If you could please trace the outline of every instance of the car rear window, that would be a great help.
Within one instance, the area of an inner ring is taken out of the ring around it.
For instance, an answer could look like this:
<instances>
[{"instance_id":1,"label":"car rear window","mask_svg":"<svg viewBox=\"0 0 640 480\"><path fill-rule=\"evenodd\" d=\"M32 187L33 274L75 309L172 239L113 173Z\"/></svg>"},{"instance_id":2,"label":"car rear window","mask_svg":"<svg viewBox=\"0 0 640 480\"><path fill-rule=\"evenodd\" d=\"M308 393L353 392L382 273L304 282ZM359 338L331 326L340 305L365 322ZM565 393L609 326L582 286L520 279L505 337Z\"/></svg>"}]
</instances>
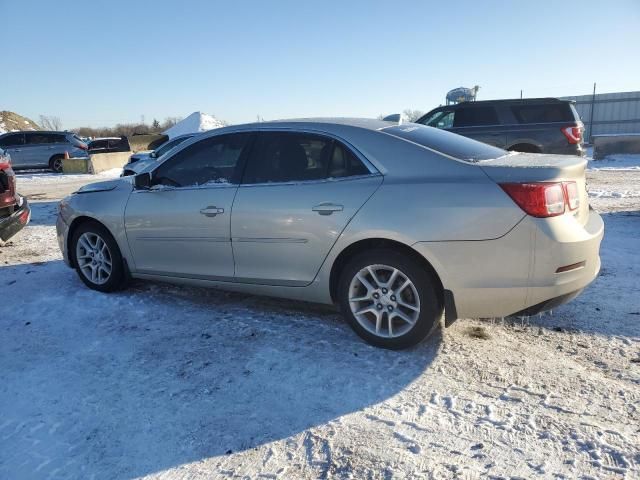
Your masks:
<instances>
[{"instance_id":1,"label":"car rear window","mask_svg":"<svg viewBox=\"0 0 640 480\"><path fill-rule=\"evenodd\" d=\"M559 104L527 105L517 105L511 106L512 112L519 123L524 124L558 122L571 122L576 120L571 108L571 104L567 103L557 103Z\"/></svg>"},{"instance_id":2,"label":"car rear window","mask_svg":"<svg viewBox=\"0 0 640 480\"><path fill-rule=\"evenodd\" d=\"M498 117L495 108L490 106L486 106L482 107L468 107L458 108L455 112L454 125L452 126L457 127L479 126L486 125L495 125L499 124Z\"/></svg>"},{"instance_id":3,"label":"car rear window","mask_svg":"<svg viewBox=\"0 0 640 480\"><path fill-rule=\"evenodd\" d=\"M392 135L415 143L462 161L473 162L501 157L507 154L505 150L482 143L460 135L434 128L415 124L407 124L388 127L382 129L381 131Z\"/></svg>"}]
</instances>

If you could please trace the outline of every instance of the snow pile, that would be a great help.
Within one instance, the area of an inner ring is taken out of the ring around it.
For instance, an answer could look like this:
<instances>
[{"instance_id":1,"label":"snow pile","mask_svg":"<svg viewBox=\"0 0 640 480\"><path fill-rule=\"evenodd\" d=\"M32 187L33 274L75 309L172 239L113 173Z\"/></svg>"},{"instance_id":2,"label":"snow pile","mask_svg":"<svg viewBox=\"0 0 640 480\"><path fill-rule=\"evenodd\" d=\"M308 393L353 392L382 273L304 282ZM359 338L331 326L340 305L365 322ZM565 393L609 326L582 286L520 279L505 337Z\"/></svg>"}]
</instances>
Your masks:
<instances>
[{"instance_id":1,"label":"snow pile","mask_svg":"<svg viewBox=\"0 0 640 480\"><path fill-rule=\"evenodd\" d=\"M224 123L213 116L200 112L195 112L190 115L172 127L163 132L166 135L170 138L191 133L202 132L213 129L223 127Z\"/></svg>"},{"instance_id":2,"label":"snow pile","mask_svg":"<svg viewBox=\"0 0 640 480\"><path fill-rule=\"evenodd\" d=\"M588 166L589 170L595 170L593 171L604 170L636 171L640 171L640 154L614 154L606 157L602 160L589 160Z\"/></svg>"},{"instance_id":3,"label":"snow pile","mask_svg":"<svg viewBox=\"0 0 640 480\"><path fill-rule=\"evenodd\" d=\"M122 168L116 168L108 170L95 174L59 174L51 172L31 170L19 171L18 174L17 180L19 184L27 183L36 184L49 184L53 182L63 182L71 180L86 180L87 182L107 180L106 179L118 178L122 172Z\"/></svg>"},{"instance_id":4,"label":"snow pile","mask_svg":"<svg viewBox=\"0 0 640 480\"><path fill-rule=\"evenodd\" d=\"M590 189L588 193L589 193L589 197L596 198L635 198L640 197L640 191L636 190L630 190L618 191L606 189Z\"/></svg>"}]
</instances>

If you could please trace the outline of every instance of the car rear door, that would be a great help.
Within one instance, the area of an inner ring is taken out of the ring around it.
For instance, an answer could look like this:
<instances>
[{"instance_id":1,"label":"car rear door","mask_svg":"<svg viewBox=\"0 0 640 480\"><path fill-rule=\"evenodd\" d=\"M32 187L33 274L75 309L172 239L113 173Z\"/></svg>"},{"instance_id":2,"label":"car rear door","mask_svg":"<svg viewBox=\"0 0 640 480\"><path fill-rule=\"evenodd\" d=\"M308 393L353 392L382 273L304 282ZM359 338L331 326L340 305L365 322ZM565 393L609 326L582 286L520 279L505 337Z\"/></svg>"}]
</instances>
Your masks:
<instances>
[{"instance_id":1,"label":"car rear door","mask_svg":"<svg viewBox=\"0 0 640 480\"><path fill-rule=\"evenodd\" d=\"M315 277L328 253L346 225L382 182L382 176L369 166L343 143L331 138L311 133L271 131L259 133L234 202L231 223L236 282L299 286L309 284Z\"/></svg>"},{"instance_id":2,"label":"car rear door","mask_svg":"<svg viewBox=\"0 0 640 480\"><path fill-rule=\"evenodd\" d=\"M206 138L182 148L161 164L152 174L152 188L148 190L133 190L125 211L125 226L128 242L133 254L136 272L157 275L228 281L233 280L234 268L230 231L231 208L238 186L241 165L252 137L250 133L237 133Z\"/></svg>"},{"instance_id":3,"label":"car rear door","mask_svg":"<svg viewBox=\"0 0 640 480\"><path fill-rule=\"evenodd\" d=\"M501 148L505 148L507 137L506 131L501 124L497 113L495 107L489 105L477 106L465 104L456 108L452 126L448 130L454 133L459 134L478 141Z\"/></svg>"}]
</instances>

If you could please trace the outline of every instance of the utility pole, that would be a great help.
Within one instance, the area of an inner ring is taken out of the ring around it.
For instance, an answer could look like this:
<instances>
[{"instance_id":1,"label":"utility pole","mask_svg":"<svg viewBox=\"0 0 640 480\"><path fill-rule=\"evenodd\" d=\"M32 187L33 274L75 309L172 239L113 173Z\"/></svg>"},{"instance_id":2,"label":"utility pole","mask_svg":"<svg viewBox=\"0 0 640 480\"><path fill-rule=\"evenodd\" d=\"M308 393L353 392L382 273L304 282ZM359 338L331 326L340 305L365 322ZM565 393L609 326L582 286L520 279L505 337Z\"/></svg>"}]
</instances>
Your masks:
<instances>
[{"instance_id":1,"label":"utility pole","mask_svg":"<svg viewBox=\"0 0 640 480\"><path fill-rule=\"evenodd\" d=\"M520 99L524 98L523 97L523 91L521 88L520 93Z\"/></svg>"}]
</instances>

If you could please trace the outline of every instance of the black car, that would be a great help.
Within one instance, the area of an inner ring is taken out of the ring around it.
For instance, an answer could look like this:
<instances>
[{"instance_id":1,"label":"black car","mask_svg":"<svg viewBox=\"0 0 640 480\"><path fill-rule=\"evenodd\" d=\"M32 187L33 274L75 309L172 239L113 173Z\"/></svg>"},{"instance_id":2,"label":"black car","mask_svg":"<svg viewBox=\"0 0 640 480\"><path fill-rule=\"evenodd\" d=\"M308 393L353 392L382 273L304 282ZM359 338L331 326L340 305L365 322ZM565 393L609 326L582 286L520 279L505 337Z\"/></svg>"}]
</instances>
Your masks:
<instances>
[{"instance_id":1,"label":"black car","mask_svg":"<svg viewBox=\"0 0 640 480\"><path fill-rule=\"evenodd\" d=\"M439 107L430 111L415 122L453 132L504 149L523 152L583 155L583 136L584 126L572 102L553 98L532 98L529 99L495 100L467 102Z\"/></svg>"},{"instance_id":2,"label":"black car","mask_svg":"<svg viewBox=\"0 0 640 480\"><path fill-rule=\"evenodd\" d=\"M101 138L93 140L88 144L89 152L91 154L122 152L127 152L131 150L129 142L126 136L118 137Z\"/></svg>"}]
</instances>

